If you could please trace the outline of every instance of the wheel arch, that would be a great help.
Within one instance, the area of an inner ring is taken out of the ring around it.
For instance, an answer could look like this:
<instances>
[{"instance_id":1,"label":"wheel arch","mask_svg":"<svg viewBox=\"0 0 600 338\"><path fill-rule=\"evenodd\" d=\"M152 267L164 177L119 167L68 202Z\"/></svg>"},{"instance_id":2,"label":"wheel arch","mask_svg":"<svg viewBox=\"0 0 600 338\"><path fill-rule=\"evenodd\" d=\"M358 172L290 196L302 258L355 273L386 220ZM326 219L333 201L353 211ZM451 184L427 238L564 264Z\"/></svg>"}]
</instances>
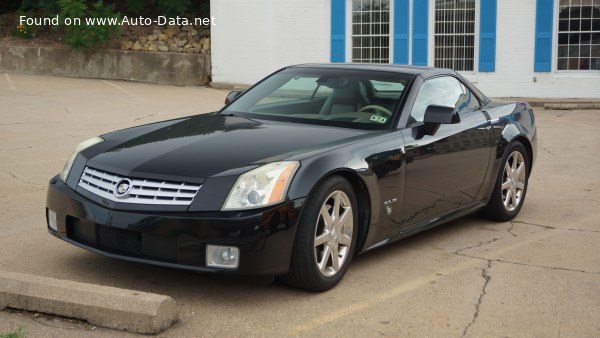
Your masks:
<instances>
[{"instance_id":1,"label":"wheel arch","mask_svg":"<svg viewBox=\"0 0 600 338\"><path fill-rule=\"evenodd\" d=\"M525 151L525 156L527 161L526 166L526 178L531 170L533 151L530 140L524 135L517 134L510 138L504 137L498 148L497 153L500 157L498 161L497 172L494 179L489 186L489 193L486 200L485 205L480 211L481 215L491 220L503 222L513 219L519 212L523 204L523 200L520 201L518 206L512 209L505 209L509 206L500 206L502 190L500 188L502 180L500 178L504 170L504 164L511 155L510 151L518 141ZM523 194L527 191L524 187Z\"/></svg>"},{"instance_id":2,"label":"wheel arch","mask_svg":"<svg viewBox=\"0 0 600 338\"><path fill-rule=\"evenodd\" d=\"M527 153L528 161L528 174L530 173L534 162L536 137L529 138L527 131L517 123L512 123L505 123L501 128L501 132L497 133L493 148L493 154L491 159L490 157L490 165L485 179L477 198L480 202L488 203L494 188L495 181L501 170L501 161L512 144L516 141L520 142L524 147Z\"/></svg>"},{"instance_id":3,"label":"wheel arch","mask_svg":"<svg viewBox=\"0 0 600 338\"><path fill-rule=\"evenodd\" d=\"M320 178L316 182L311 189L308 196L310 197L315 189L325 180L333 176L340 176L346 179L351 185L356 195L358 206L358 213L359 221L358 236L354 254L355 254L361 251L367 236L371 220L372 212L371 203L371 194L366 183L359 173L349 168L338 168L326 173Z\"/></svg>"},{"instance_id":4,"label":"wheel arch","mask_svg":"<svg viewBox=\"0 0 600 338\"><path fill-rule=\"evenodd\" d=\"M524 135L521 134L513 138L509 143L509 145L517 141L524 145L527 155L528 160L527 167L529 171L528 175L531 171L533 166L533 149L531 143L528 138Z\"/></svg>"}]
</instances>

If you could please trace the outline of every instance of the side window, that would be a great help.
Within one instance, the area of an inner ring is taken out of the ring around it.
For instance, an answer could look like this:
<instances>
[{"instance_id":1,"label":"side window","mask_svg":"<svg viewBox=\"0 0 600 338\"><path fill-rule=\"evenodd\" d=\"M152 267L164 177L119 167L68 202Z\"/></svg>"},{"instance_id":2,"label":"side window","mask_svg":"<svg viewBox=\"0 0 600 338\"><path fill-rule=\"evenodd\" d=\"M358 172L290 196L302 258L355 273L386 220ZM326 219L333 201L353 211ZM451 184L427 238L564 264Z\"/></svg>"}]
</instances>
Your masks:
<instances>
[{"instance_id":1,"label":"side window","mask_svg":"<svg viewBox=\"0 0 600 338\"><path fill-rule=\"evenodd\" d=\"M411 112L411 118L409 123L422 122L426 108L430 105L438 105L451 107L455 107L460 114L474 110L479 107L479 102L473 93L455 78L448 76L443 76L429 80L422 84L417 96Z\"/></svg>"},{"instance_id":2,"label":"side window","mask_svg":"<svg viewBox=\"0 0 600 338\"><path fill-rule=\"evenodd\" d=\"M473 111L478 109L481 105L477 98L463 83L459 82L462 88L464 97L464 102L463 100L459 101L459 105L457 107L460 114Z\"/></svg>"}]
</instances>

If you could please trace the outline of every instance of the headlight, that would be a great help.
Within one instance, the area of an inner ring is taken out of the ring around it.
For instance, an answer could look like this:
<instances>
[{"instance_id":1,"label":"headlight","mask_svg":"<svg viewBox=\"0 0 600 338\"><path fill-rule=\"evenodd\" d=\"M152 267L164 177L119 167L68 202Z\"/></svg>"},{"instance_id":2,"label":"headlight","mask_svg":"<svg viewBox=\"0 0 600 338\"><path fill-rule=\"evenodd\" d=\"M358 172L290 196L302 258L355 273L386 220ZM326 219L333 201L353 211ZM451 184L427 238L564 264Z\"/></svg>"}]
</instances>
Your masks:
<instances>
[{"instance_id":1,"label":"headlight","mask_svg":"<svg viewBox=\"0 0 600 338\"><path fill-rule=\"evenodd\" d=\"M285 198L287 190L295 172L299 166L299 162L289 161L271 163L252 170L241 175L236 182L229 194L221 210L235 210L256 208L276 204L282 202Z\"/></svg>"},{"instance_id":2,"label":"headlight","mask_svg":"<svg viewBox=\"0 0 600 338\"><path fill-rule=\"evenodd\" d=\"M82 142L75 148L75 150L69 159L66 163L63 169L60 174L61 180L66 183L69 173L77 155L82 151L94 145L104 141L101 137L95 137Z\"/></svg>"}]
</instances>

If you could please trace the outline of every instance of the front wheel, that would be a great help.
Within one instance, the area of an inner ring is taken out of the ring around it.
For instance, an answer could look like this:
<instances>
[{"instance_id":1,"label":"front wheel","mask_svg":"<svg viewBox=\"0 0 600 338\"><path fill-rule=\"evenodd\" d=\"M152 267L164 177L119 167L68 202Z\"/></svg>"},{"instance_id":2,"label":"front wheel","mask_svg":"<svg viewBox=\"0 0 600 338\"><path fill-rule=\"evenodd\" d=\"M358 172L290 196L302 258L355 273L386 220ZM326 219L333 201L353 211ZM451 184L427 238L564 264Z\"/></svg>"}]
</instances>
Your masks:
<instances>
[{"instance_id":1,"label":"front wheel","mask_svg":"<svg viewBox=\"0 0 600 338\"><path fill-rule=\"evenodd\" d=\"M354 254L356 242L358 223L357 199L350 183L342 177L334 176L327 179L317 187L308 199L299 222L291 260L290 272L282 277L283 281L292 286L311 291L326 291L337 285L346 272Z\"/></svg>"},{"instance_id":2,"label":"front wheel","mask_svg":"<svg viewBox=\"0 0 600 338\"><path fill-rule=\"evenodd\" d=\"M505 155L498 175L492 195L488 204L482 211L483 215L493 220L500 221L508 221L514 218L519 212L524 202L528 184L528 177L530 172L528 155L522 143L517 141L512 143Z\"/></svg>"}]
</instances>

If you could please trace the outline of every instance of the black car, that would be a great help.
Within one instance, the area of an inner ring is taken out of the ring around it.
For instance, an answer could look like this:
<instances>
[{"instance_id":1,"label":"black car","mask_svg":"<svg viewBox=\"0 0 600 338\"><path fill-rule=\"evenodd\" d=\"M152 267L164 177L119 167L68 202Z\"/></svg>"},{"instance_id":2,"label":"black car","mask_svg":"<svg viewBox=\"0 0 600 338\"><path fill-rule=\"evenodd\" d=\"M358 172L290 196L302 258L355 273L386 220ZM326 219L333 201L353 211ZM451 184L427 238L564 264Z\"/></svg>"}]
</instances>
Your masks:
<instances>
[{"instance_id":1,"label":"black car","mask_svg":"<svg viewBox=\"0 0 600 338\"><path fill-rule=\"evenodd\" d=\"M506 221L514 218L523 205L529 175L536 156L536 131L533 111L526 102L493 102L457 73L447 69L389 65L321 64L291 66L280 70L243 92L231 92L222 111L145 125L103 135L80 144L60 175L50 181L47 199L48 232L72 244L102 255L133 261L206 272L278 275L292 286L320 292L334 287L345 274L354 256L475 211L495 220Z\"/></svg>"}]
</instances>

